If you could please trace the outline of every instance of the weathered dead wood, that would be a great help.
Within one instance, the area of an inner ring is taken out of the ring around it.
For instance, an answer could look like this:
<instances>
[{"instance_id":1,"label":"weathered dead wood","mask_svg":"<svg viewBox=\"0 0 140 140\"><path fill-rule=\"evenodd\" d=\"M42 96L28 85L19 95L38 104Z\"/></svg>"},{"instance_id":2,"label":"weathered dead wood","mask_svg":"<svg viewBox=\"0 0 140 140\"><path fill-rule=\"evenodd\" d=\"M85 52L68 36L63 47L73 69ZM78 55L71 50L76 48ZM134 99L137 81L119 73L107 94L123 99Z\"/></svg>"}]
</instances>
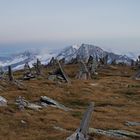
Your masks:
<instances>
[{"instance_id":1,"label":"weathered dead wood","mask_svg":"<svg viewBox=\"0 0 140 140\"><path fill-rule=\"evenodd\" d=\"M20 89L26 89L26 88L23 83L19 81L14 78L13 73L11 67L12 66L8 66L8 82L9 80L10 84L13 84L17 86L19 90Z\"/></svg>"},{"instance_id":2,"label":"weathered dead wood","mask_svg":"<svg viewBox=\"0 0 140 140\"><path fill-rule=\"evenodd\" d=\"M64 70L61 65L59 61L60 60L57 60L58 68L59 69L62 76L67 83L70 83L70 81Z\"/></svg>"},{"instance_id":3,"label":"weathered dead wood","mask_svg":"<svg viewBox=\"0 0 140 140\"><path fill-rule=\"evenodd\" d=\"M42 67L41 62L38 58L37 61L37 62L33 64L34 67L37 75L41 75L41 71L42 73L41 69Z\"/></svg>"},{"instance_id":4,"label":"weathered dead wood","mask_svg":"<svg viewBox=\"0 0 140 140\"><path fill-rule=\"evenodd\" d=\"M97 59L95 59L91 56L90 56L87 64L89 71L92 77L92 75L97 75L98 73L97 72L98 62L95 60Z\"/></svg>"},{"instance_id":5,"label":"weathered dead wood","mask_svg":"<svg viewBox=\"0 0 140 140\"><path fill-rule=\"evenodd\" d=\"M103 65L107 65L108 59L108 55L103 56L105 57L99 58L100 60L100 64Z\"/></svg>"},{"instance_id":6,"label":"weathered dead wood","mask_svg":"<svg viewBox=\"0 0 140 140\"><path fill-rule=\"evenodd\" d=\"M50 72L49 75L48 79L51 80L55 81L59 81L64 82L71 83L69 79L62 66L59 61L60 60L55 60L55 65L51 67L53 67L53 72Z\"/></svg>"},{"instance_id":7,"label":"weathered dead wood","mask_svg":"<svg viewBox=\"0 0 140 140\"><path fill-rule=\"evenodd\" d=\"M80 64L79 67L80 65L79 69L80 69L77 75L76 76L77 79L86 80L90 79L91 77L90 72L89 72L87 67L83 61L82 60L78 63Z\"/></svg>"},{"instance_id":8,"label":"weathered dead wood","mask_svg":"<svg viewBox=\"0 0 140 140\"><path fill-rule=\"evenodd\" d=\"M14 81L13 73L11 67L12 66L8 66L8 77L9 81Z\"/></svg>"},{"instance_id":9,"label":"weathered dead wood","mask_svg":"<svg viewBox=\"0 0 140 140\"><path fill-rule=\"evenodd\" d=\"M30 73L31 73L31 69L27 61L24 66L24 72L26 75Z\"/></svg>"},{"instance_id":10,"label":"weathered dead wood","mask_svg":"<svg viewBox=\"0 0 140 140\"><path fill-rule=\"evenodd\" d=\"M132 79L139 80L140 80L140 70L137 70L139 71L135 73L133 77L132 75Z\"/></svg>"},{"instance_id":11,"label":"weathered dead wood","mask_svg":"<svg viewBox=\"0 0 140 140\"><path fill-rule=\"evenodd\" d=\"M87 110L84 115L79 128L77 129L75 133L74 133L69 137L65 140L88 140L88 134L89 126L92 115L92 114L94 107L94 103L90 103L90 104Z\"/></svg>"},{"instance_id":12,"label":"weathered dead wood","mask_svg":"<svg viewBox=\"0 0 140 140\"><path fill-rule=\"evenodd\" d=\"M5 73L2 66L0 68L0 78L1 80L5 78Z\"/></svg>"},{"instance_id":13,"label":"weathered dead wood","mask_svg":"<svg viewBox=\"0 0 140 140\"><path fill-rule=\"evenodd\" d=\"M53 56L50 61L47 65L48 66L52 67L56 66L56 62L57 63L55 58Z\"/></svg>"}]
</instances>

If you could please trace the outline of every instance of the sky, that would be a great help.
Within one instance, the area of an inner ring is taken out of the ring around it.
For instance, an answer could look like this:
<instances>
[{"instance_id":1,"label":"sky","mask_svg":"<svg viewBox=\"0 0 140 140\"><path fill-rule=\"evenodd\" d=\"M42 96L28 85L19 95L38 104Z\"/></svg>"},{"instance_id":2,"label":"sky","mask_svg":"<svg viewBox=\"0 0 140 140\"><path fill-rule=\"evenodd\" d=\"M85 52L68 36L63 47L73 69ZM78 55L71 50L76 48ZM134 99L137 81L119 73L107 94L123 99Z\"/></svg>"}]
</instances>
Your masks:
<instances>
[{"instance_id":1,"label":"sky","mask_svg":"<svg viewBox=\"0 0 140 140\"><path fill-rule=\"evenodd\" d=\"M140 0L0 0L0 54L15 52L27 49L36 48L59 49L69 45L85 43L89 44L93 44L99 46L103 49L118 52L129 52L140 53Z\"/></svg>"}]
</instances>

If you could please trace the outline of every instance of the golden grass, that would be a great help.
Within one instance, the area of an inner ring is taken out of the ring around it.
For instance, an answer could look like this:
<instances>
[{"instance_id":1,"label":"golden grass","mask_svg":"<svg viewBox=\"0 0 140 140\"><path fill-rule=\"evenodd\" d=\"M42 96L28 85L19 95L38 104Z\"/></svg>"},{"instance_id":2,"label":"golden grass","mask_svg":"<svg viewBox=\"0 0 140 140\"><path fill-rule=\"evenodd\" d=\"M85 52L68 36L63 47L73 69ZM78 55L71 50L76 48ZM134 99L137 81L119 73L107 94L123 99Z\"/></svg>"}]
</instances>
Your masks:
<instances>
[{"instance_id":1,"label":"golden grass","mask_svg":"<svg viewBox=\"0 0 140 140\"><path fill-rule=\"evenodd\" d=\"M47 78L40 78L27 81L23 81L26 86L26 89L20 90L14 85L0 81L0 95L6 98L9 102L9 107L0 107L0 140L16 140L14 139L23 140L64 140L71 134L69 133L53 129L55 125L56 126L72 131L76 131L75 130L79 125L84 112L89 102L94 101L95 103L95 108L90 126L91 127L103 129L120 129L127 130L135 132L140 133L140 127L138 126L129 127L125 125L125 121L140 121L140 82L131 79L130 76L136 72L128 67L123 67L117 66L99 70L99 77L93 80L84 81L76 80L75 77L77 71L78 65L69 65L64 67L72 81L71 85L63 84L58 84L55 82L48 81ZM18 95L23 96L30 101L35 101L40 99L40 96L45 95L58 101L68 107L73 109L72 111L66 112L62 110L55 108L50 107L44 108L40 111L26 110L24 112L20 112L15 105L13 105L15 99ZM115 140L115 138L110 138L103 136L93 135L98 140ZM24 73L20 71L13 74L18 78ZM44 68L43 72L47 75L50 70ZM21 123L21 119L26 122L25 124Z\"/></svg>"}]
</instances>

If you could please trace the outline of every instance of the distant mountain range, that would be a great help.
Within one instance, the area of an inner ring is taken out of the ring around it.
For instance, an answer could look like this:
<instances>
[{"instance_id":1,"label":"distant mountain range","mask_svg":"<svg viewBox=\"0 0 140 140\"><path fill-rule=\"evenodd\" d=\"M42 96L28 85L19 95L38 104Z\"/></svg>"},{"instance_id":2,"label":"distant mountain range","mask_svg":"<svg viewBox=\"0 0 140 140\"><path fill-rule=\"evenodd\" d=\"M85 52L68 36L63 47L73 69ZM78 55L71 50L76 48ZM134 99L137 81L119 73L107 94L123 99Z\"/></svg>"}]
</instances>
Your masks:
<instances>
[{"instance_id":1,"label":"distant mountain range","mask_svg":"<svg viewBox=\"0 0 140 140\"><path fill-rule=\"evenodd\" d=\"M87 44L83 44L81 45L75 45L68 47L64 49L58 54L57 58L60 59L65 58L66 62L68 62L74 58L76 58L78 55L82 60L83 58L86 62L90 56L93 56L95 58L99 58L97 59L101 58L106 57L104 56L108 55L108 63L110 63L114 60L116 60L116 63L121 63L123 62L127 64L131 64L131 60L133 59L125 55L120 55L110 52L105 51L99 47L97 46Z\"/></svg>"},{"instance_id":2,"label":"distant mountain range","mask_svg":"<svg viewBox=\"0 0 140 140\"><path fill-rule=\"evenodd\" d=\"M99 47L97 46L86 44L82 44L80 45L73 45L65 48L59 52L53 53L44 53L36 52L26 51L22 53L11 55L13 56L7 57L0 57L0 66L3 66L6 70L8 65L11 65L14 70L22 69L24 66L25 62L29 62L29 65L32 66L32 65L36 60L38 58L41 60L42 64L47 64L50 60L53 56L54 57L60 60L61 59L65 58L66 62L70 62L72 59L77 57L78 55L81 59L88 60L89 57L92 56L95 58L101 58L107 55L108 55L108 63L110 63L114 60L116 60L117 63L119 63L123 62L129 65L131 62L132 58L125 55L119 55L112 52L109 52L105 51Z\"/></svg>"}]
</instances>

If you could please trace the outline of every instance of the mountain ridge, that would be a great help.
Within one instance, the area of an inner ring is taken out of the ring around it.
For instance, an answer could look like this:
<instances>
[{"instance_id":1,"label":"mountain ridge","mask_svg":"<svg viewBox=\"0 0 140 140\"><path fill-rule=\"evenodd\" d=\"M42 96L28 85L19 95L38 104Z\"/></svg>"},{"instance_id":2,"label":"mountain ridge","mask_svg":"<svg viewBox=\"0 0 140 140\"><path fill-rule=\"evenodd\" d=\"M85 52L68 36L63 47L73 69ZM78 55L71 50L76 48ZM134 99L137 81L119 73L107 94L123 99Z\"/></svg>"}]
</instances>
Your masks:
<instances>
[{"instance_id":1,"label":"mountain ridge","mask_svg":"<svg viewBox=\"0 0 140 140\"><path fill-rule=\"evenodd\" d=\"M45 51L42 53L43 52L25 51L22 53L14 54L9 57L0 57L0 65L5 68L6 70L8 65L11 65L14 70L22 69L23 68L25 63L28 62L29 62L29 64L32 68L32 64L36 61L37 57L42 63L43 64L47 64L53 56L59 60L65 58L66 63L70 62L72 59L78 57L76 56L80 56L80 58L85 60L87 61L90 56L93 56L94 58L98 58L98 59L103 57L107 55L108 55L108 63L110 63L115 60L116 60L117 63L123 63L123 62L129 65L131 64L131 61L132 59L126 55L122 55L116 54L112 52L105 51L100 47L94 45L88 44L84 44L84 43L80 45L73 45L66 47L58 52L53 53L49 52L45 52Z\"/></svg>"}]
</instances>

